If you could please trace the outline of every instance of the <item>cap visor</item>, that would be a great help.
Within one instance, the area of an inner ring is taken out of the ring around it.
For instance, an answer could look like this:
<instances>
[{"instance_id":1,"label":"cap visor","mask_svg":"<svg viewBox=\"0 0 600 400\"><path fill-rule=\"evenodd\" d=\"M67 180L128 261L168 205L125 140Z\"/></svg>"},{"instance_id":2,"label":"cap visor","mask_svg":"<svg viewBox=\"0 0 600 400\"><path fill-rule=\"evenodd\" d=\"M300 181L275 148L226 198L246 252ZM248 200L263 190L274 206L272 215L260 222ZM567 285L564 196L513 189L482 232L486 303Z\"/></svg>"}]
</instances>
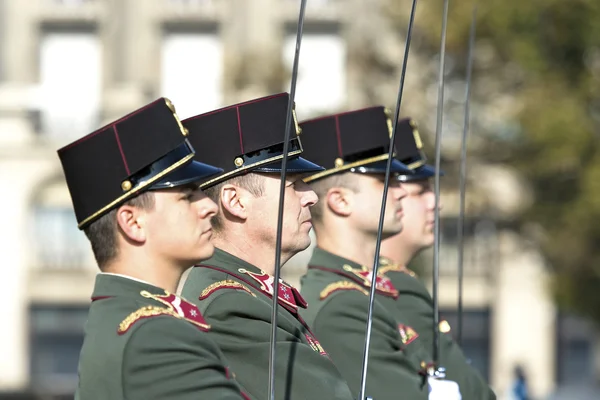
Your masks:
<instances>
[{"instance_id":1,"label":"cap visor","mask_svg":"<svg viewBox=\"0 0 600 400\"><path fill-rule=\"evenodd\" d=\"M172 188L193 183L199 183L203 180L212 176L223 172L223 169L199 162L193 161L184 166L168 174L161 180L151 186L151 190L163 189L168 188Z\"/></svg>"},{"instance_id":2,"label":"cap visor","mask_svg":"<svg viewBox=\"0 0 600 400\"><path fill-rule=\"evenodd\" d=\"M428 165L424 165L414 169L412 174L405 174L407 175L402 174L398 175L398 180L406 182L411 181L427 179L435 176L435 167ZM440 176L445 175L444 171L440 169Z\"/></svg>"},{"instance_id":3,"label":"cap visor","mask_svg":"<svg viewBox=\"0 0 600 400\"><path fill-rule=\"evenodd\" d=\"M317 165L303 158L299 157L296 157L287 159L286 172L289 173L312 173L317 172L324 171L324 168ZM278 160L274 162L253 170L253 172L274 173L281 172L282 168L282 160Z\"/></svg>"},{"instance_id":4,"label":"cap visor","mask_svg":"<svg viewBox=\"0 0 600 400\"><path fill-rule=\"evenodd\" d=\"M353 168L351 171L354 172L364 173L379 174L385 174L387 166L387 160L383 160ZM408 174L412 174L413 170L409 169L406 165L395 159L392 159L390 170L391 173Z\"/></svg>"}]
</instances>

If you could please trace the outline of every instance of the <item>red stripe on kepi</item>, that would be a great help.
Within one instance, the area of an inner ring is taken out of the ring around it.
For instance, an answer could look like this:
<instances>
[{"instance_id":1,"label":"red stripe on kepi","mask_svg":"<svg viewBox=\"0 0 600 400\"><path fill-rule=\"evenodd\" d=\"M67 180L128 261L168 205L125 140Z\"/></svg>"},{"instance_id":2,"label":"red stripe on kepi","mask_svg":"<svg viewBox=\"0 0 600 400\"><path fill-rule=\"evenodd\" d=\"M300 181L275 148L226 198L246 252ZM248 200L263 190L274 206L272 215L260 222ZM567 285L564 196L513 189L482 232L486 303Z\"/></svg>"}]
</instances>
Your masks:
<instances>
[{"instance_id":1,"label":"red stripe on kepi","mask_svg":"<svg viewBox=\"0 0 600 400\"><path fill-rule=\"evenodd\" d=\"M336 115L335 117L336 133L338 148L338 155L339 157L343 157L342 145L341 140L341 134L339 124L339 116Z\"/></svg>"},{"instance_id":2,"label":"red stripe on kepi","mask_svg":"<svg viewBox=\"0 0 600 400\"><path fill-rule=\"evenodd\" d=\"M243 138L241 126L240 114L239 109L239 105L236 109L237 118L238 128L239 139L241 152L242 154L244 153Z\"/></svg>"},{"instance_id":3,"label":"red stripe on kepi","mask_svg":"<svg viewBox=\"0 0 600 400\"><path fill-rule=\"evenodd\" d=\"M128 175L131 175L131 173L124 153L120 140L117 128L117 127L116 123L113 127L117 144L121 155L124 166Z\"/></svg>"}]
</instances>

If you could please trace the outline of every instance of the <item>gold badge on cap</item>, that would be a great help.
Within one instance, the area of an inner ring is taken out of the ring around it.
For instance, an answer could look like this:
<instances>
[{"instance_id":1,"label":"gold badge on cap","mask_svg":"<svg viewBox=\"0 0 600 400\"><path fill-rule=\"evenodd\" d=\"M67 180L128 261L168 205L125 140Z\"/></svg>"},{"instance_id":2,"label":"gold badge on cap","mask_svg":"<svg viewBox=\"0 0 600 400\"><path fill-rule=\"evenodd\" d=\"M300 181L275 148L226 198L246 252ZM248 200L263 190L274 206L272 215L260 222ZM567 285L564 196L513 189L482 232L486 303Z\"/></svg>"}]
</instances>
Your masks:
<instances>
[{"instance_id":1,"label":"gold badge on cap","mask_svg":"<svg viewBox=\"0 0 600 400\"><path fill-rule=\"evenodd\" d=\"M128 191L132 188L132 184L131 181L127 180L126 180L122 182L121 186L123 191Z\"/></svg>"}]
</instances>

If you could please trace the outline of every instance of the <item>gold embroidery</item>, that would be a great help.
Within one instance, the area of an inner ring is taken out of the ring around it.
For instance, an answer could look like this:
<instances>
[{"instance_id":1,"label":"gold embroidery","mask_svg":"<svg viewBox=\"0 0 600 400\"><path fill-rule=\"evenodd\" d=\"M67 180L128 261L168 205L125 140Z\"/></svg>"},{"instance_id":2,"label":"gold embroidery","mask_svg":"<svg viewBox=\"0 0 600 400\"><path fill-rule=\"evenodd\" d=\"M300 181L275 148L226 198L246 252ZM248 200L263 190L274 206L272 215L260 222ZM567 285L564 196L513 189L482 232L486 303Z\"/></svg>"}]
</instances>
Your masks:
<instances>
[{"instance_id":1,"label":"gold embroidery","mask_svg":"<svg viewBox=\"0 0 600 400\"><path fill-rule=\"evenodd\" d=\"M119 324L118 334L124 333L136 322L140 319L143 318L162 315L169 315L182 318L171 309L157 307L153 306L147 306L139 309L130 314Z\"/></svg>"},{"instance_id":2,"label":"gold embroidery","mask_svg":"<svg viewBox=\"0 0 600 400\"><path fill-rule=\"evenodd\" d=\"M304 334L310 346L313 350L314 351L319 353L322 355L327 355L326 351L324 349L318 341L314 338L308 334Z\"/></svg>"},{"instance_id":3,"label":"gold embroidery","mask_svg":"<svg viewBox=\"0 0 600 400\"><path fill-rule=\"evenodd\" d=\"M143 289L140 293L141 296L155 300L167 306L168 308L169 314L177 318L185 320L194 324L201 328L206 330L210 329L210 325L203 323L197 321L190 318L185 317L185 315L180 315L175 309L174 305L166 299L168 297L172 295L171 293L164 289L165 295L154 295L149 292ZM178 296L174 295L174 298L178 298ZM179 297L183 302L185 300Z\"/></svg>"},{"instance_id":4,"label":"gold embroidery","mask_svg":"<svg viewBox=\"0 0 600 400\"><path fill-rule=\"evenodd\" d=\"M322 300L329 296L332 293L339 290L357 290L368 296L369 292L357 284L352 282L346 281L341 281L330 284L321 291L320 296L320 300Z\"/></svg>"},{"instance_id":5,"label":"gold embroidery","mask_svg":"<svg viewBox=\"0 0 600 400\"><path fill-rule=\"evenodd\" d=\"M256 298L256 296L249 288L242 284L233 280L224 280L222 281L216 282L210 285L203 290L200 296L201 300L206 298L213 292L221 288L241 289Z\"/></svg>"},{"instance_id":6,"label":"gold embroidery","mask_svg":"<svg viewBox=\"0 0 600 400\"><path fill-rule=\"evenodd\" d=\"M344 270L353 274L357 277L363 281L363 285L370 288L372 284L372 282L369 276L372 276L372 271L369 271L367 267L363 266L359 268L354 268L349 265L345 264L343 266ZM393 286L393 285L388 277L378 269L377 280L380 279L382 280L376 283L376 289L382 292L390 294L397 298L399 293ZM390 287L386 287L388 283ZM365 272L365 275L361 274Z\"/></svg>"},{"instance_id":7,"label":"gold embroidery","mask_svg":"<svg viewBox=\"0 0 600 400\"><path fill-rule=\"evenodd\" d=\"M378 274L384 274L391 271L392 272L401 272L407 274L412 277L417 277L417 274L413 271L403 266L397 265L387 265L385 266L380 266L378 270Z\"/></svg>"}]
</instances>

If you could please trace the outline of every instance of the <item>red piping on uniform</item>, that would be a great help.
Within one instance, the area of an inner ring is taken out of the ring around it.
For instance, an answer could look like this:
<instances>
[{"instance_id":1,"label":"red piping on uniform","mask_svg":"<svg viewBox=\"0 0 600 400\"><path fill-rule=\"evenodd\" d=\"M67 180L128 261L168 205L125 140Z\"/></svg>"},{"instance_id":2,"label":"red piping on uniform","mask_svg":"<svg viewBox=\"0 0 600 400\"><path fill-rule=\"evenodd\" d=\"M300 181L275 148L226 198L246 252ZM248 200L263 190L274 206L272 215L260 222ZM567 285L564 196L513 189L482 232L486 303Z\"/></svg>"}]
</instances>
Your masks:
<instances>
[{"instance_id":1,"label":"red piping on uniform","mask_svg":"<svg viewBox=\"0 0 600 400\"><path fill-rule=\"evenodd\" d=\"M117 128L116 124L115 126L114 124L113 129L115 133L115 136L122 158L123 163L125 167L126 171L128 175L131 175L127 162L126 158L125 156L121 145L119 136Z\"/></svg>"},{"instance_id":2,"label":"red piping on uniform","mask_svg":"<svg viewBox=\"0 0 600 400\"><path fill-rule=\"evenodd\" d=\"M96 297L92 297L91 300L93 302L98 300L109 299L107 298L111 298L114 296L98 296Z\"/></svg>"},{"instance_id":3,"label":"red piping on uniform","mask_svg":"<svg viewBox=\"0 0 600 400\"><path fill-rule=\"evenodd\" d=\"M243 142L243 137L241 127L240 114L239 110L239 106L237 106L236 109L237 117L238 129L240 145L241 152L243 155L244 151Z\"/></svg>"}]
</instances>

